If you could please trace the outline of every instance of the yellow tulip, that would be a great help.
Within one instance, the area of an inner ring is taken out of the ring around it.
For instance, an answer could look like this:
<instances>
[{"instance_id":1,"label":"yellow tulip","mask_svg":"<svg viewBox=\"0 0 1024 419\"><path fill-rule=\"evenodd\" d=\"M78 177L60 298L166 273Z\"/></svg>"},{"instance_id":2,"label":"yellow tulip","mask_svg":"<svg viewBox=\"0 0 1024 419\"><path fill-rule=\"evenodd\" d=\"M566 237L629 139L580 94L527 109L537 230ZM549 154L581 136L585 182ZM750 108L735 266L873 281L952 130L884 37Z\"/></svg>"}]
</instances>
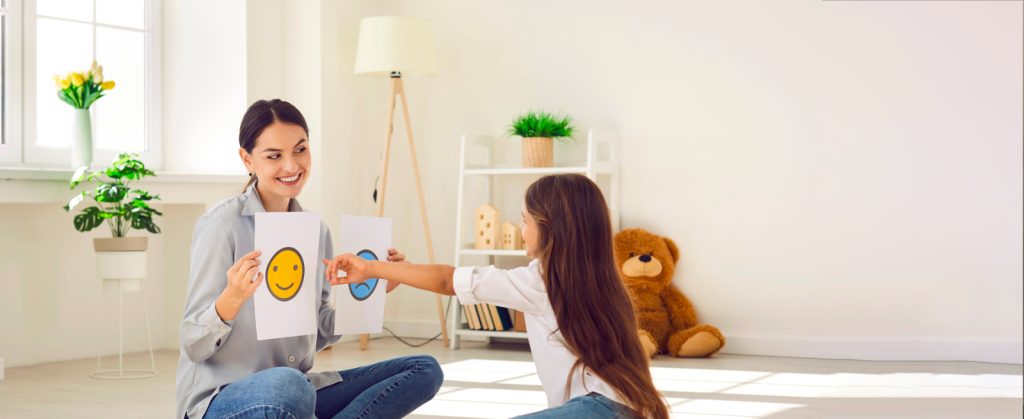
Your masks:
<instances>
[{"instance_id":1,"label":"yellow tulip","mask_svg":"<svg viewBox=\"0 0 1024 419\"><path fill-rule=\"evenodd\" d=\"M60 81L61 79L59 75L54 75L53 78L54 82L58 89L62 89Z\"/></svg>"},{"instance_id":2,"label":"yellow tulip","mask_svg":"<svg viewBox=\"0 0 1024 419\"><path fill-rule=\"evenodd\" d=\"M67 88L70 87L70 82L69 80L65 78L61 78L59 82L59 85L62 90Z\"/></svg>"},{"instance_id":3,"label":"yellow tulip","mask_svg":"<svg viewBox=\"0 0 1024 419\"><path fill-rule=\"evenodd\" d=\"M100 86L104 91L111 90L115 87L115 82L111 80L104 82L100 84Z\"/></svg>"},{"instance_id":4,"label":"yellow tulip","mask_svg":"<svg viewBox=\"0 0 1024 419\"><path fill-rule=\"evenodd\" d=\"M102 66L98 66L93 72L94 76L94 82L98 83L102 83L103 81L103 70Z\"/></svg>"},{"instance_id":5,"label":"yellow tulip","mask_svg":"<svg viewBox=\"0 0 1024 419\"><path fill-rule=\"evenodd\" d=\"M72 84L77 87L83 84L84 80L82 75L78 73L71 73L70 79Z\"/></svg>"}]
</instances>

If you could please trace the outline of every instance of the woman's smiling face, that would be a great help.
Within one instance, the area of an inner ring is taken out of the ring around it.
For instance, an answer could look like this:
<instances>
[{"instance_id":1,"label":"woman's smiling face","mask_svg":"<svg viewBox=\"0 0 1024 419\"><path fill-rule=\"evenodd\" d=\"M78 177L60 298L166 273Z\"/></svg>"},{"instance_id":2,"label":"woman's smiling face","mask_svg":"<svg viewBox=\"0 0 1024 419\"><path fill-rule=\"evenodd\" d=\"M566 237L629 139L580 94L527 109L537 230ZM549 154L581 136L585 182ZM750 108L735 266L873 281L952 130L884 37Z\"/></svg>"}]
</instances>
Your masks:
<instances>
[{"instance_id":1,"label":"woman's smiling face","mask_svg":"<svg viewBox=\"0 0 1024 419\"><path fill-rule=\"evenodd\" d=\"M296 198L302 190L308 178L311 164L308 138L302 126L277 121L266 127L256 140L251 155L240 148L240 153L249 171L257 177L261 194L269 194L281 198Z\"/></svg>"}]
</instances>

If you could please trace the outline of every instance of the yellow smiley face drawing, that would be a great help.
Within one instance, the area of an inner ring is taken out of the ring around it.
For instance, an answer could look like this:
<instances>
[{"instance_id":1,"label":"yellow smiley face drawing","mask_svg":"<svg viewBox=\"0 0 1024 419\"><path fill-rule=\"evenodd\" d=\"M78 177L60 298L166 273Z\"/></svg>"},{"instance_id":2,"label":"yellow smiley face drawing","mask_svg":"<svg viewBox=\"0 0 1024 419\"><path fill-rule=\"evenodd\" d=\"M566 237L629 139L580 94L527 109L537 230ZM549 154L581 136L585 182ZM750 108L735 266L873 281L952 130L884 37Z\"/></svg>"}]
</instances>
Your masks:
<instances>
[{"instance_id":1,"label":"yellow smiley face drawing","mask_svg":"<svg viewBox=\"0 0 1024 419\"><path fill-rule=\"evenodd\" d=\"M267 286L272 296L281 301L288 301L295 297L302 284L304 275L304 265L302 257L296 249L289 247L285 247L276 252L269 262L265 275Z\"/></svg>"}]
</instances>

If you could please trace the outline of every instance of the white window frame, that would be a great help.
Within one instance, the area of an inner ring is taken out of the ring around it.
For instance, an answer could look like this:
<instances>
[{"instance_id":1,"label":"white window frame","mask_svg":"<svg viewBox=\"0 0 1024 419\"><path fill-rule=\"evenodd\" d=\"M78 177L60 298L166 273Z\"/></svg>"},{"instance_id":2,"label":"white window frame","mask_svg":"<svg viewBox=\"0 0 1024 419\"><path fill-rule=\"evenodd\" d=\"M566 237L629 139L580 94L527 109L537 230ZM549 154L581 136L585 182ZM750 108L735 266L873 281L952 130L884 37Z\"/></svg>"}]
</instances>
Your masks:
<instances>
[{"instance_id":1,"label":"white window frame","mask_svg":"<svg viewBox=\"0 0 1024 419\"><path fill-rule=\"evenodd\" d=\"M7 0L3 13L5 20L3 41L4 61L3 98L4 102L3 111L3 141L0 145L0 164L9 165L22 163L22 146L23 140L21 127L22 119L22 55L21 0Z\"/></svg>"},{"instance_id":2,"label":"white window frame","mask_svg":"<svg viewBox=\"0 0 1024 419\"><path fill-rule=\"evenodd\" d=\"M24 60L21 66L25 88L22 92L23 98L22 137L20 141L23 152L22 161L23 166L70 168L70 148L49 148L36 145L36 99L35 95L36 75L36 0L23 0L23 17ZM146 27L144 31L146 47L145 66L146 115L145 128L147 137L144 151L139 153L142 160L152 169L160 169L162 165L160 71L160 33L160 20L161 0L144 0L145 4L145 17ZM93 167L103 167L113 160L118 151L96 149L94 141ZM93 27L94 49L96 27L103 27L139 31L139 29L89 22ZM55 18L72 22L80 22L75 20ZM95 16L95 1L93 4ZM90 63L83 63L84 67Z\"/></svg>"}]
</instances>

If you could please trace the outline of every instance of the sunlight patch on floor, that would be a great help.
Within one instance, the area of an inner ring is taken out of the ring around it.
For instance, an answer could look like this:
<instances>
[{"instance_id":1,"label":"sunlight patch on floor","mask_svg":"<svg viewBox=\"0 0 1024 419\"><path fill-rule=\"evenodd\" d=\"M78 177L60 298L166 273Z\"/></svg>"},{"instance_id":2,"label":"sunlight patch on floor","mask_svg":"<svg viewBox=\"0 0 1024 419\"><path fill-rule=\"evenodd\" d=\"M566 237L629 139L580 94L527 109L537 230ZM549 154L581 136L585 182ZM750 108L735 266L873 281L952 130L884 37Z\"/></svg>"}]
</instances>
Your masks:
<instances>
[{"instance_id":1,"label":"sunlight patch on floor","mask_svg":"<svg viewBox=\"0 0 1024 419\"><path fill-rule=\"evenodd\" d=\"M876 374L854 374L846 373L824 374L777 373L733 388L720 391L725 394L797 397L864 398L947 398L951 397L966 398L1022 398L1021 375L987 374L972 375L960 374L902 373Z\"/></svg>"},{"instance_id":2,"label":"sunlight patch on floor","mask_svg":"<svg viewBox=\"0 0 1024 419\"><path fill-rule=\"evenodd\" d=\"M1013 374L973 374L893 373L874 374L852 373L810 374L806 373L779 373L760 371L651 367L652 375L657 388L666 393L672 417L691 419L760 419L813 403L816 398L1022 398L1022 376ZM471 359L442 365L447 383L456 384L443 387L434 399L416 410L413 414L465 418L505 418L543 410L548 406L533 362ZM807 398L808 404L737 400L717 400L716 395L771 397L784 397L787 402L797 398ZM680 398L678 393L708 394L707 398ZM489 389L467 383L480 383ZM466 387L458 386L459 381L466 383Z\"/></svg>"},{"instance_id":3,"label":"sunlight patch on floor","mask_svg":"<svg viewBox=\"0 0 1024 419\"><path fill-rule=\"evenodd\" d=\"M547 407L547 399L543 390L515 390L480 388L452 388L453 390L438 394L433 399L416 410L411 414L451 417L480 418L506 418L542 410Z\"/></svg>"},{"instance_id":4,"label":"sunlight patch on floor","mask_svg":"<svg viewBox=\"0 0 1024 419\"><path fill-rule=\"evenodd\" d=\"M502 384L523 385L540 386L542 385L537 374L531 374L529 375L501 381L499 382Z\"/></svg>"},{"instance_id":5,"label":"sunlight patch on floor","mask_svg":"<svg viewBox=\"0 0 1024 419\"><path fill-rule=\"evenodd\" d=\"M803 404L721 400L692 399L679 402L674 402L670 399L670 409L673 418L694 418L698 416L714 417L720 419L725 417L734 418L760 418L775 414L786 410L804 406Z\"/></svg>"},{"instance_id":6,"label":"sunlight patch on floor","mask_svg":"<svg viewBox=\"0 0 1024 419\"><path fill-rule=\"evenodd\" d=\"M491 360L471 359L441 365L447 381L471 382L480 383L492 383L505 382L536 374L536 369L533 362L515 361L503 361Z\"/></svg>"}]
</instances>

